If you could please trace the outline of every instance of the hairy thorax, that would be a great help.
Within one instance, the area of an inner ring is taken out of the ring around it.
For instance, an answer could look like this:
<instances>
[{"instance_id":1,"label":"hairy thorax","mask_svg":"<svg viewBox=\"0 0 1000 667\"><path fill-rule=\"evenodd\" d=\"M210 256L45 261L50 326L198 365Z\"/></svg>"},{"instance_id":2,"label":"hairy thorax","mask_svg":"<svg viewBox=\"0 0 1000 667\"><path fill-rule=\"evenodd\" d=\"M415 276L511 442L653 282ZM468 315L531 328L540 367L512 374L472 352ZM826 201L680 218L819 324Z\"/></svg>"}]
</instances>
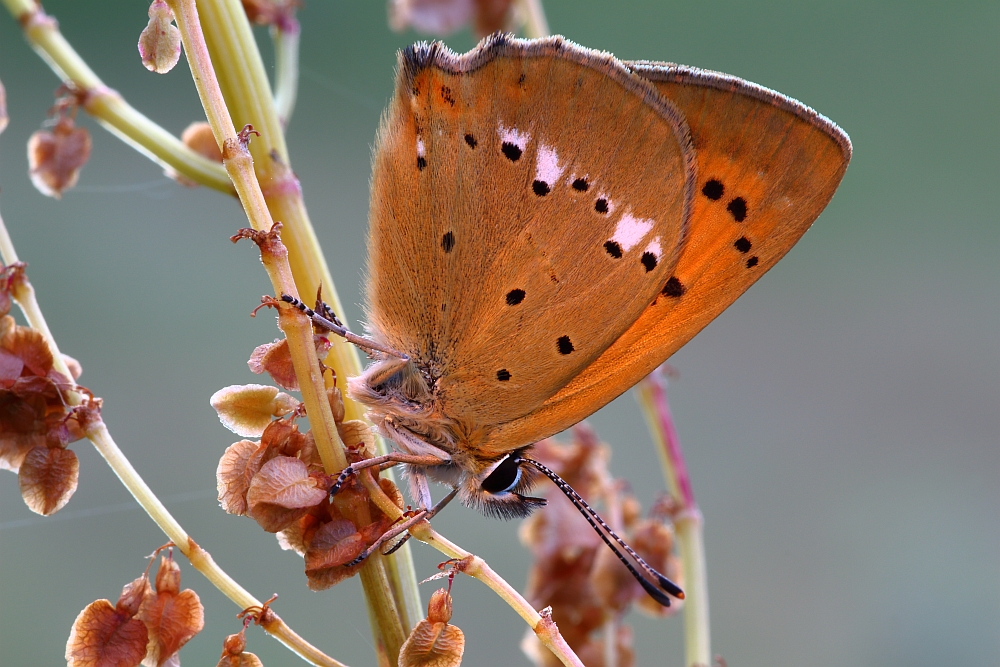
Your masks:
<instances>
[{"instance_id":1,"label":"hairy thorax","mask_svg":"<svg viewBox=\"0 0 1000 667\"><path fill-rule=\"evenodd\" d=\"M367 408L367 415L380 433L407 454L437 457L442 461L440 465L423 467L423 471L434 481L453 487L459 487L463 500L469 500L477 481L491 466L493 459L480 456L477 443L482 440L482 431L470 428L460 420L441 411L441 402L434 392L428 377L413 361L390 358L373 363L363 374L348 381L348 394Z\"/></svg>"}]
</instances>

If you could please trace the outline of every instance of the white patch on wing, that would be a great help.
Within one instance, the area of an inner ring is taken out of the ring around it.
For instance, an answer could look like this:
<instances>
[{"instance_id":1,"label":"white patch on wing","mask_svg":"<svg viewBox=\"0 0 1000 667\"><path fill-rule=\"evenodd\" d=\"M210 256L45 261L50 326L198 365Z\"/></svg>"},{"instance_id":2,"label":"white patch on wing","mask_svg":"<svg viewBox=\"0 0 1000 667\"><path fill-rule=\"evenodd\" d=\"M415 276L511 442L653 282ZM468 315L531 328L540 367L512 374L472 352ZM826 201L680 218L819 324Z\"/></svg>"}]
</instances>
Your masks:
<instances>
[{"instance_id":1,"label":"white patch on wing","mask_svg":"<svg viewBox=\"0 0 1000 667\"><path fill-rule=\"evenodd\" d=\"M556 182L564 169L565 168L559 165L558 155L555 149L541 143L538 150L535 180L541 181L551 186Z\"/></svg>"},{"instance_id":2,"label":"white patch on wing","mask_svg":"<svg viewBox=\"0 0 1000 667\"><path fill-rule=\"evenodd\" d=\"M417 153L418 157L425 157L425 145L421 137L418 136L416 141L417 149Z\"/></svg>"},{"instance_id":3,"label":"white patch on wing","mask_svg":"<svg viewBox=\"0 0 1000 667\"><path fill-rule=\"evenodd\" d=\"M515 128L506 128L501 121L498 125L498 131L502 143L510 143L516 146L524 152L527 143L530 139L530 133L520 131Z\"/></svg>"},{"instance_id":4,"label":"white patch on wing","mask_svg":"<svg viewBox=\"0 0 1000 667\"><path fill-rule=\"evenodd\" d=\"M636 218L627 210L622 216L618 222L612 240L620 244L624 251L628 251L640 242L645 235L653 228L653 221L648 219Z\"/></svg>"},{"instance_id":5,"label":"white patch on wing","mask_svg":"<svg viewBox=\"0 0 1000 667\"><path fill-rule=\"evenodd\" d=\"M662 255L662 251L660 243L660 237L656 236L647 246L644 252L648 252L653 254L657 260L660 260Z\"/></svg>"}]
</instances>

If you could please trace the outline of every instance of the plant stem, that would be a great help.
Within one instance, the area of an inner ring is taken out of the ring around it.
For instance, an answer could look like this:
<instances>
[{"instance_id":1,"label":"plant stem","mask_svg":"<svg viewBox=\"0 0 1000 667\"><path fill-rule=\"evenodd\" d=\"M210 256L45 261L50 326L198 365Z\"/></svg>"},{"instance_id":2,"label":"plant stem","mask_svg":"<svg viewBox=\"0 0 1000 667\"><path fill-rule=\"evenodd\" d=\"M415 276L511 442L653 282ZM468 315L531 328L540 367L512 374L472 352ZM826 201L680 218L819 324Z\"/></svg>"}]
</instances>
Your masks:
<instances>
[{"instance_id":1,"label":"plant stem","mask_svg":"<svg viewBox=\"0 0 1000 667\"><path fill-rule=\"evenodd\" d=\"M529 38L542 38L550 35L548 24L542 5L541 0L520 0L520 8L525 17L525 24L524 29L525 35Z\"/></svg>"},{"instance_id":2,"label":"plant stem","mask_svg":"<svg viewBox=\"0 0 1000 667\"><path fill-rule=\"evenodd\" d=\"M296 101L299 75L299 57L300 27L296 19L294 23L272 27L270 31L275 51L275 85L274 106L283 127L287 127L289 121L292 115Z\"/></svg>"},{"instance_id":3,"label":"plant stem","mask_svg":"<svg viewBox=\"0 0 1000 667\"><path fill-rule=\"evenodd\" d=\"M198 5L206 42L216 67L215 74L228 105L240 123L252 123L262 134L249 145L257 176L273 219L283 222L282 240L288 251L288 261L299 293L310 299L322 285L323 298L338 313L343 313L343 308L307 212L299 182L292 169L280 120L276 111L263 63L244 10L238 0L201 0ZM417 585L410 546L405 546L388 558L379 559L388 570L398 608L411 623L424 616ZM361 373L361 361L353 345L336 337L324 362L341 380ZM277 75L278 98L288 98L289 93L281 91L298 79L284 66ZM364 419L364 407L344 395L346 419ZM297 58L286 52L284 58L286 65L297 65ZM381 453L388 451L381 439L376 438L377 446ZM334 381L327 377L328 386Z\"/></svg>"},{"instance_id":4,"label":"plant stem","mask_svg":"<svg viewBox=\"0 0 1000 667\"><path fill-rule=\"evenodd\" d=\"M684 604L685 634L685 652L686 664L690 667L712 665L712 658L710 640L710 623L707 587L707 576L703 537L703 517L698 508L679 513L674 519L675 529L686 581L686 596Z\"/></svg>"},{"instance_id":5,"label":"plant stem","mask_svg":"<svg viewBox=\"0 0 1000 667\"><path fill-rule=\"evenodd\" d=\"M238 0L202 0L198 6L205 37L222 93L240 128L248 122L262 134L249 145L257 176L273 219L283 222L282 241L288 249L289 261L298 291L310 302L321 285L324 299L339 315L344 312L327 264L322 254L303 199L300 184L292 169L281 124L272 101L272 94L261 57L243 8ZM335 370L338 379L360 375L362 364L353 345L335 338L324 364ZM364 409L345 395L346 419L363 419Z\"/></svg>"},{"instance_id":6,"label":"plant stem","mask_svg":"<svg viewBox=\"0 0 1000 667\"><path fill-rule=\"evenodd\" d=\"M198 92L218 143L223 147L223 159L252 227L260 233L261 255L276 294L286 293L298 297L297 284L301 284L289 261L293 255L277 238L261 183L269 189L275 187L274 176L279 176L280 201L290 201L300 212L291 228L290 239L302 240L301 231L307 231L312 254L319 256L318 247L302 203L298 182L288 167L287 151L259 54L243 9L239 3L225 0L204 0L205 25L218 37L216 59L211 56L195 0L167 0L174 13ZM294 309L280 308L279 324L286 336L316 445L328 474L336 474L346 466L346 458L337 432L316 353L310 320ZM378 556L367 560L361 569L361 579L366 598L377 624L372 631L394 665L406 635L386 570L385 558ZM252 142L258 151L266 150L259 160L272 168L255 172L255 161L244 137L237 137L215 66L230 86L230 98L236 100L237 114L261 123L261 141ZM363 517L357 517L360 525L368 525Z\"/></svg>"},{"instance_id":7,"label":"plant stem","mask_svg":"<svg viewBox=\"0 0 1000 667\"><path fill-rule=\"evenodd\" d=\"M2 0L9 11L21 24L28 42L61 79L82 97L84 109L93 116L107 129L137 150L164 167L172 170L195 182L226 193L232 193L232 184L221 165L207 159L191 150L177 138L124 101L118 93L107 87L65 39L59 31L57 22L32 0Z\"/></svg>"},{"instance_id":8,"label":"plant stem","mask_svg":"<svg viewBox=\"0 0 1000 667\"><path fill-rule=\"evenodd\" d=\"M639 400L655 443L669 491L680 509L674 519L679 552L685 578L684 620L685 624L685 660L689 667L712 664L707 578L703 536L703 518L696 504L689 476L667 399L666 380L658 368L637 385Z\"/></svg>"}]
</instances>

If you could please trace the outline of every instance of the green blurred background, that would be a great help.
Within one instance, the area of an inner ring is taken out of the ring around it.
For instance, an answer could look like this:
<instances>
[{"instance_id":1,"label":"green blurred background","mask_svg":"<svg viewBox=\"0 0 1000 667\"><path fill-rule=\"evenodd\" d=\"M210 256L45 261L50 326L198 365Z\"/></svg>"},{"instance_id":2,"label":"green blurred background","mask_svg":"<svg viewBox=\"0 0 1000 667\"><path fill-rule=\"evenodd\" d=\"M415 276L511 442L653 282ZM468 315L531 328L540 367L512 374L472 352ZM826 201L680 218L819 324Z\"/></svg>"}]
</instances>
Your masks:
<instances>
[{"instance_id":1,"label":"green blurred background","mask_svg":"<svg viewBox=\"0 0 1000 667\"><path fill-rule=\"evenodd\" d=\"M784 261L671 360L681 377L670 386L673 408L705 520L714 649L735 666L876 665L907 667L1000 664L1000 274L998 134L1000 4L993 2L592 2L552 0L545 5L552 31L627 59L669 60L733 73L800 99L840 124L854 140L855 159L828 210ZM186 528L233 576L261 598L280 592L277 610L299 633L348 665L375 665L357 579L320 594L308 592L299 557L279 549L252 521L225 515L215 501L215 464L233 436L220 426L207 398L223 385L255 381L244 363L254 346L277 335L272 317L247 317L269 286L253 246L227 240L246 221L236 202L204 189L184 189L162 176L158 167L86 119L95 147L77 188L58 202L36 193L26 177L25 141L43 120L58 81L23 41L15 20L0 16L0 76L7 88L11 125L0 138L1 210L60 345L84 364L83 383L105 399L105 419L125 452ZM393 82L394 52L417 37L389 32L383 3L309 1L303 11L302 81L298 106L288 132L293 162L351 323L358 323L371 142ZM81 486L69 505L51 520L34 516L21 502L14 474L0 473L0 666L60 665L71 622L89 601L116 597L164 537L136 506L91 446L81 442ZM46 2L67 37L107 83L173 133L203 115L185 64L162 77L143 70L134 45L147 19L144 2L69 2ZM468 634L466 666L527 665L517 645L525 629L522 621L478 582L460 578L455 585L455 620ZM601 436L614 446L613 473L627 479L647 506L664 484L633 396L627 394L591 419ZM512 524L498 523L456 506L434 521L447 536L483 556L516 586L523 585L529 560ZM184 584L196 588L206 606L207 628L182 651L183 664L215 664L225 634L236 631L235 608L183 562ZM681 620L632 616L639 665L683 665ZM277 643L253 630L248 645L270 666L298 662ZM419 577L430 575L441 555L415 543ZM447 41L459 51L475 42L464 32Z\"/></svg>"}]
</instances>

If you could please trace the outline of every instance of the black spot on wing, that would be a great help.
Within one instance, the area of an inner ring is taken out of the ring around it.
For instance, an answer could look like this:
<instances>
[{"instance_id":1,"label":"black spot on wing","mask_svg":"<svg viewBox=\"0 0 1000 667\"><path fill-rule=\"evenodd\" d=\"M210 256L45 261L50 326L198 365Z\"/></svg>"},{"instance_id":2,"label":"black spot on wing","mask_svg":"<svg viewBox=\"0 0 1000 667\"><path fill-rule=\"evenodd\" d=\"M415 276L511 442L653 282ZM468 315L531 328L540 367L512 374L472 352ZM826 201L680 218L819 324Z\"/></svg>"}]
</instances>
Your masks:
<instances>
[{"instance_id":1,"label":"black spot on wing","mask_svg":"<svg viewBox=\"0 0 1000 667\"><path fill-rule=\"evenodd\" d=\"M426 159L422 156L418 156L417 161L418 170L422 170L426 168L427 164L427 163Z\"/></svg>"},{"instance_id":2,"label":"black spot on wing","mask_svg":"<svg viewBox=\"0 0 1000 667\"><path fill-rule=\"evenodd\" d=\"M550 186L546 182L539 180L534 180L532 185L532 189L535 194L539 196L543 196L547 195L550 191Z\"/></svg>"},{"instance_id":3,"label":"black spot on wing","mask_svg":"<svg viewBox=\"0 0 1000 667\"><path fill-rule=\"evenodd\" d=\"M644 252L641 258L641 262L647 273L655 269L657 265L657 259L654 253L646 251L648 252Z\"/></svg>"},{"instance_id":4,"label":"black spot on wing","mask_svg":"<svg viewBox=\"0 0 1000 667\"><path fill-rule=\"evenodd\" d=\"M615 241L610 240L604 243L604 247L608 254L613 258L618 259L623 256L623 252L621 247L619 243Z\"/></svg>"},{"instance_id":5,"label":"black spot on wing","mask_svg":"<svg viewBox=\"0 0 1000 667\"><path fill-rule=\"evenodd\" d=\"M609 209L608 202L606 198L598 198L595 203L595 211L604 214L608 213Z\"/></svg>"},{"instance_id":6,"label":"black spot on wing","mask_svg":"<svg viewBox=\"0 0 1000 667\"><path fill-rule=\"evenodd\" d=\"M748 269L756 266L759 262L759 257L753 256L747 260L746 265Z\"/></svg>"},{"instance_id":7,"label":"black spot on wing","mask_svg":"<svg viewBox=\"0 0 1000 667\"><path fill-rule=\"evenodd\" d=\"M514 289L507 293L506 298L506 303L511 306L520 304L524 299L526 294L523 289Z\"/></svg>"},{"instance_id":8,"label":"black spot on wing","mask_svg":"<svg viewBox=\"0 0 1000 667\"><path fill-rule=\"evenodd\" d=\"M681 297L684 293L686 289L676 277L671 277L666 284L661 292L665 296L675 298Z\"/></svg>"},{"instance_id":9,"label":"black spot on wing","mask_svg":"<svg viewBox=\"0 0 1000 667\"><path fill-rule=\"evenodd\" d=\"M709 199L715 201L722 197L724 190L723 184L718 179L709 179L704 185L702 189L702 194Z\"/></svg>"},{"instance_id":10,"label":"black spot on wing","mask_svg":"<svg viewBox=\"0 0 1000 667\"><path fill-rule=\"evenodd\" d=\"M743 253L747 253L752 247L752 243L745 237L741 237L734 242L734 246L739 252Z\"/></svg>"},{"instance_id":11,"label":"black spot on wing","mask_svg":"<svg viewBox=\"0 0 1000 667\"><path fill-rule=\"evenodd\" d=\"M475 149L478 143L474 136L470 133L466 133L464 137L465 142L470 148Z\"/></svg>"},{"instance_id":12,"label":"black spot on wing","mask_svg":"<svg viewBox=\"0 0 1000 667\"><path fill-rule=\"evenodd\" d=\"M582 192L586 192L589 188L589 183L583 178L578 178L573 181L572 185L573 189Z\"/></svg>"},{"instance_id":13,"label":"black spot on wing","mask_svg":"<svg viewBox=\"0 0 1000 667\"><path fill-rule=\"evenodd\" d=\"M557 348L560 353L564 355L567 355L573 352L575 348L574 347L569 337L565 335L560 337L557 341Z\"/></svg>"},{"instance_id":14,"label":"black spot on wing","mask_svg":"<svg viewBox=\"0 0 1000 667\"><path fill-rule=\"evenodd\" d=\"M441 242L441 246L445 253L450 253L455 245L455 237L453 232L449 231L443 235Z\"/></svg>"},{"instance_id":15,"label":"black spot on wing","mask_svg":"<svg viewBox=\"0 0 1000 667\"><path fill-rule=\"evenodd\" d=\"M741 197L736 197L729 202L726 209L729 211L736 222L743 222L747 215L747 205L746 200Z\"/></svg>"},{"instance_id":16,"label":"black spot on wing","mask_svg":"<svg viewBox=\"0 0 1000 667\"><path fill-rule=\"evenodd\" d=\"M503 142L501 148L502 152L507 158L513 162L515 162L522 156L522 151L520 147L510 142Z\"/></svg>"},{"instance_id":17,"label":"black spot on wing","mask_svg":"<svg viewBox=\"0 0 1000 667\"><path fill-rule=\"evenodd\" d=\"M499 369L496 374L498 380L503 382L509 381L511 377L511 373L506 369Z\"/></svg>"}]
</instances>

